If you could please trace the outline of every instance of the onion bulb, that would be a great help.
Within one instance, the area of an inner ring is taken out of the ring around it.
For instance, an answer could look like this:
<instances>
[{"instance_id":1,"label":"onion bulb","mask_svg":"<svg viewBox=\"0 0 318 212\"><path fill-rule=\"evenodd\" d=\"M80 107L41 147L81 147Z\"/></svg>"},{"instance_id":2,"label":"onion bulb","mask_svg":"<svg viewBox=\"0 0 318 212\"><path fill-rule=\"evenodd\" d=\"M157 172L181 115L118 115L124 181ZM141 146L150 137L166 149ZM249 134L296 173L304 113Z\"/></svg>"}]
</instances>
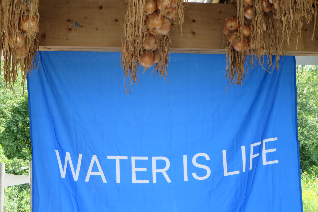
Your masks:
<instances>
[{"instance_id":1,"label":"onion bulb","mask_svg":"<svg viewBox=\"0 0 318 212\"><path fill-rule=\"evenodd\" d=\"M277 19L275 20L279 19L278 15L277 10L274 10L273 13L273 19Z\"/></svg>"},{"instance_id":2,"label":"onion bulb","mask_svg":"<svg viewBox=\"0 0 318 212\"><path fill-rule=\"evenodd\" d=\"M243 1L244 5L253 5L253 0L245 0Z\"/></svg>"},{"instance_id":3,"label":"onion bulb","mask_svg":"<svg viewBox=\"0 0 318 212\"><path fill-rule=\"evenodd\" d=\"M147 14L145 15L149 15L156 11L156 2L153 0L147 0L145 5L144 6L144 12Z\"/></svg>"},{"instance_id":4,"label":"onion bulb","mask_svg":"<svg viewBox=\"0 0 318 212\"><path fill-rule=\"evenodd\" d=\"M223 29L223 34L226 35L227 35L229 31L227 27L225 25Z\"/></svg>"},{"instance_id":5,"label":"onion bulb","mask_svg":"<svg viewBox=\"0 0 318 212\"><path fill-rule=\"evenodd\" d=\"M273 3L273 5L274 9L278 9L278 4L275 0Z\"/></svg>"},{"instance_id":6,"label":"onion bulb","mask_svg":"<svg viewBox=\"0 0 318 212\"><path fill-rule=\"evenodd\" d=\"M16 54L16 58L19 59L23 59L27 56L28 52L28 48L27 45L25 45L22 47L17 49Z\"/></svg>"},{"instance_id":7,"label":"onion bulb","mask_svg":"<svg viewBox=\"0 0 318 212\"><path fill-rule=\"evenodd\" d=\"M276 0L273 0L269 2L272 3L274 8L277 9L279 8L277 7L285 7L286 3L285 0L284 1L280 0L281 1Z\"/></svg>"},{"instance_id":8,"label":"onion bulb","mask_svg":"<svg viewBox=\"0 0 318 212\"><path fill-rule=\"evenodd\" d=\"M241 31L242 35L245 37L249 37L251 33L251 29L250 26L249 26L245 24L242 28Z\"/></svg>"},{"instance_id":9,"label":"onion bulb","mask_svg":"<svg viewBox=\"0 0 318 212\"><path fill-rule=\"evenodd\" d=\"M231 31L236 30L238 29L240 25L237 17L233 16L234 17L230 17L226 19L226 24L225 24L227 28Z\"/></svg>"},{"instance_id":10,"label":"onion bulb","mask_svg":"<svg viewBox=\"0 0 318 212\"><path fill-rule=\"evenodd\" d=\"M155 54L154 56L153 52L149 51L145 51L141 56L140 54L139 60L140 64L144 67L146 68L150 68L154 63L155 59Z\"/></svg>"},{"instance_id":11,"label":"onion bulb","mask_svg":"<svg viewBox=\"0 0 318 212\"><path fill-rule=\"evenodd\" d=\"M177 7L178 5L178 0L171 0L171 5L169 6L173 7Z\"/></svg>"},{"instance_id":12,"label":"onion bulb","mask_svg":"<svg viewBox=\"0 0 318 212\"><path fill-rule=\"evenodd\" d=\"M160 11L167 7L167 6L164 5L162 1L163 0L157 0L157 6Z\"/></svg>"},{"instance_id":13,"label":"onion bulb","mask_svg":"<svg viewBox=\"0 0 318 212\"><path fill-rule=\"evenodd\" d=\"M164 10L165 8L176 7L177 5L177 1L175 0L157 0L157 6L159 10Z\"/></svg>"},{"instance_id":14,"label":"onion bulb","mask_svg":"<svg viewBox=\"0 0 318 212\"><path fill-rule=\"evenodd\" d=\"M228 42L231 43L232 43L235 37L236 37L236 33L234 32L230 32L228 35Z\"/></svg>"},{"instance_id":15,"label":"onion bulb","mask_svg":"<svg viewBox=\"0 0 318 212\"><path fill-rule=\"evenodd\" d=\"M20 29L24 32L30 33L29 32L35 33L39 32L39 23L36 17L33 17L30 19L29 15L27 15L23 17L20 22Z\"/></svg>"},{"instance_id":16,"label":"onion bulb","mask_svg":"<svg viewBox=\"0 0 318 212\"><path fill-rule=\"evenodd\" d=\"M164 19L164 22L161 28L157 30L158 33L163 35L167 35L169 32L171 28L171 21L168 19Z\"/></svg>"},{"instance_id":17,"label":"onion bulb","mask_svg":"<svg viewBox=\"0 0 318 212\"><path fill-rule=\"evenodd\" d=\"M144 25L142 25L141 30L142 34L143 33L147 32L147 27Z\"/></svg>"},{"instance_id":18,"label":"onion bulb","mask_svg":"<svg viewBox=\"0 0 318 212\"><path fill-rule=\"evenodd\" d=\"M155 36L151 34L149 35L144 37L143 48L146 50L156 50L158 48Z\"/></svg>"},{"instance_id":19,"label":"onion bulb","mask_svg":"<svg viewBox=\"0 0 318 212\"><path fill-rule=\"evenodd\" d=\"M273 6L269 1L270 0L262 0L262 4L263 8L262 6L264 12L270 12L272 10Z\"/></svg>"},{"instance_id":20,"label":"onion bulb","mask_svg":"<svg viewBox=\"0 0 318 212\"><path fill-rule=\"evenodd\" d=\"M170 19L174 18L175 16L176 18L177 12L178 12L176 7L168 7L170 8L166 8L160 11L160 13L164 15L166 17Z\"/></svg>"},{"instance_id":21,"label":"onion bulb","mask_svg":"<svg viewBox=\"0 0 318 212\"><path fill-rule=\"evenodd\" d=\"M234 42L232 42L232 45L235 50L239 52L243 50L244 51L248 50L249 49L249 45L247 39L243 39L242 43L239 39Z\"/></svg>"},{"instance_id":22,"label":"onion bulb","mask_svg":"<svg viewBox=\"0 0 318 212\"><path fill-rule=\"evenodd\" d=\"M151 15L147 16L146 22L149 28L152 29L160 29L162 27L163 23L164 20L162 16L161 16L156 12L152 13Z\"/></svg>"},{"instance_id":23,"label":"onion bulb","mask_svg":"<svg viewBox=\"0 0 318 212\"><path fill-rule=\"evenodd\" d=\"M244 14L245 18L249 19L249 20L253 19L254 14L253 7L254 6L249 6L244 9Z\"/></svg>"},{"instance_id":24,"label":"onion bulb","mask_svg":"<svg viewBox=\"0 0 318 212\"><path fill-rule=\"evenodd\" d=\"M20 48L24 46L25 44L25 36L21 34L18 35L17 34L15 38L14 38L11 36L9 36L9 44L11 47L12 48Z\"/></svg>"}]
</instances>

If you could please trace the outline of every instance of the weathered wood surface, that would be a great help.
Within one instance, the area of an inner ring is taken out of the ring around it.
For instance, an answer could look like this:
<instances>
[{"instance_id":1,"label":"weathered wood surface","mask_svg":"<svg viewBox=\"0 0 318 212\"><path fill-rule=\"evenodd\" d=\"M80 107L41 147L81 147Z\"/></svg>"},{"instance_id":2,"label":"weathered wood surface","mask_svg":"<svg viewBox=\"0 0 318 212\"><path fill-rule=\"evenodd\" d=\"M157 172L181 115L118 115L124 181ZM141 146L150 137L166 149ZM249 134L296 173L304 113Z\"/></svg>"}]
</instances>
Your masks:
<instances>
[{"instance_id":1,"label":"weathered wood surface","mask_svg":"<svg viewBox=\"0 0 318 212\"><path fill-rule=\"evenodd\" d=\"M122 0L63 0L41 0L39 9L40 15L40 51L94 51L117 52L121 50L121 40L123 32L124 18L127 6L126 2ZM235 14L235 5L227 4L215 4L189 3L185 8L185 20L181 37L179 27L171 31L171 52L188 53L200 53L213 54L226 53L222 47L223 39L222 30L225 23L225 19L230 16ZM293 44L287 54L290 55L318 55L318 31L313 42L311 39L313 28L313 23L303 28L302 38L300 38L297 50Z\"/></svg>"}]
</instances>

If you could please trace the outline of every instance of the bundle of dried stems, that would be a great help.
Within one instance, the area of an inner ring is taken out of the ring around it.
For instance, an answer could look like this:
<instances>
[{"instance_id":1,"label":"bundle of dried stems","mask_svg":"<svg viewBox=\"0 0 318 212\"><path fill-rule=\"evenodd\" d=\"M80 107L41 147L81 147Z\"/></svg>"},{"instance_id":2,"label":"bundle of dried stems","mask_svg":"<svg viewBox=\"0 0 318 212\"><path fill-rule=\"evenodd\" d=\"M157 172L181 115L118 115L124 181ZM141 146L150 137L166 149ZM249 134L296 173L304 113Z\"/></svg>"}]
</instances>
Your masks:
<instances>
[{"instance_id":1,"label":"bundle of dried stems","mask_svg":"<svg viewBox=\"0 0 318 212\"><path fill-rule=\"evenodd\" d=\"M0 30L1 41L0 46L0 53L4 58L4 66L0 70L0 72L4 72L5 81L10 88L12 88L17 80L17 75L20 73L23 77L25 79L27 72L35 67L35 55L38 48L38 42L36 38L37 34L39 31L39 15L38 10L39 4L39 0L31 0L27 2L24 0L2 0L0 6L0 17L1 21Z\"/></svg>"},{"instance_id":2,"label":"bundle of dried stems","mask_svg":"<svg viewBox=\"0 0 318 212\"><path fill-rule=\"evenodd\" d=\"M157 75L163 76L166 80L168 61L169 63L169 45L170 41L169 36L170 29L174 26L180 26L181 29L184 19L182 0L128 0L128 6L125 18L124 34L122 46L122 63L124 70L124 80L129 77L129 93L130 91L130 86L138 82L138 68L140 63L146 70L154 65L154 70L157 70ZM127 94L127 89L124 81Z\"/></svg>"},{"instance_id":3,"label":"bundle of dried stems","mask_svg":"<svg viewBox=\"0 0 318 212\"><path fill-rule=\"evenodd\" d=\"M228 17L223 32L225 36L224 43L226 49L227 59L227 65L226 76L230 83L241 85L247 71L246 61L247 55L251 55L250 61L253 65L253 57L257 57L260 64L264 65L264 55L268 55L267 60L269 67L273 67L271 55L276 54L276 64L277 70L280 57L284 55L291 42L297 42L301 35L301 30L304 23L308 23L314 20L316 23L317 7L317 2L313 0L237 0L237 17Z\"/></svg>"}]
</instances>

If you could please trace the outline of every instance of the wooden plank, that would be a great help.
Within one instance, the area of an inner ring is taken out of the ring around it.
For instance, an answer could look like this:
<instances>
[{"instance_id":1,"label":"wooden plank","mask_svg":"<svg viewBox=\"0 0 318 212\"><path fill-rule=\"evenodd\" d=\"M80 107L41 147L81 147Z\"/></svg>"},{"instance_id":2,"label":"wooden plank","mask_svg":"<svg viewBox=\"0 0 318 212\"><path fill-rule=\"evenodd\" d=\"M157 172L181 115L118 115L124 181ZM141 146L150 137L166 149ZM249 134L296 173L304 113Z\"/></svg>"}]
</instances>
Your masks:
<instances>
[{"instance_id":1,"label":"wooden plank","mask_svg":"<svg viewBox=\"0 0 318 212\"><path fill-rule=\"evenodd\" d=\"M114 2L96 1L72 0L65 1L49 0L41 0L39 9L40 17L40 50L76 50L99 51L119 51L121 44L121 36L123 29L124 18L126 7L126 3L123 1ZM79 27L74 26L75 22L79 23Z\"/></svg>"},{"instance_id":2,"label":"wooden plank","mask_svg":"<svg viewBox=\"0 0 318 212\"><path fill-rule=\"evenodd\" d=\"M40 23L40 51L94 51L117 52L121 50L121 38L123 31L124 17L127 7L127 3L122 0L93 0L89 1L85 0L41 0L39 11L41 16ZM188 53L221 54L226 53L222 47L223 39L222 30L225 23L225 19L230 16L235 15L235 5L229 4L212 4L190 3L185 6L185 22L183 26L183 33L181 37L179 28L171 30L171 52ZM318 36L315 37L313 42L311 39L313 28L313 23L303 27L302 37L299 42L297 51L294 44L287 53L287 55L318 55ZM78 23L79 27L75 24Z\"/></svg>"}]
</instances>

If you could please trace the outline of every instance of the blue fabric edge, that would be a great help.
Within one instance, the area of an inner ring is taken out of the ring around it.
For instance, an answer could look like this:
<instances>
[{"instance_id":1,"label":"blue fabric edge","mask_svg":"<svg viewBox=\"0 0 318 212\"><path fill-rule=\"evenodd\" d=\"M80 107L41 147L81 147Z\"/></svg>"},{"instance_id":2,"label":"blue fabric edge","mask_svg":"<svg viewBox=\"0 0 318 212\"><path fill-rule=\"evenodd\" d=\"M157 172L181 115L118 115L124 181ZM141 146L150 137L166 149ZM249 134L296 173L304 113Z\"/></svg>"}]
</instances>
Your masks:
<instances>
[{"instance_id":1,"label":"blue fabric edge","mask_svg":"<svg viewBox=\"0 0 318 212\"><path fill-rule=\"evenodd\" d=\"M296 114L295 119L296 119L295 121L297 129L296 132L297 147L298 165L298 172L299 178L298 176L299 182L299 189L301 196L300 194L300 198L301 212L303 212L303 205L302 194L301 177L300 157L299 145L298 132L298 113L297 111L298 107L297 102L298 98L297 93L297 74L296 63L296 59L294 55L293 57L293 61L295 72L294 78L295 92L294 90L296 98L295 99L295 106L296 104L295 111Z\"/></svg>"},{"instance_id":2,"label":"blue fabric edge","mask_svg":"<svg viewBox=\"0 0 318 212\"><path fill-rule=\"evenodd\" d=\"M35 166L34 167L33 152L33 146L32 129L33 127L32 123L32 119L30 118L29 119L30 135L32 151L32 157L31 166L32 164L31 171L31 176L30 189L31 189L30 193L31 197L30 201L31 205L31 209L33 212L34 200L34 191L33 186L34 172L33 170ZM30 99L31 94L29 88L30 87L29 82L29 78L32 72L37 71L38 71L38 69L34 69L30 72L29 70L27 76L27 81L28 99L28 107L29 117L32 117L31 116L31 97ZM35 61L39 63L38 64L39 66L41 62L40 57L40 53L39 51L36 55L36 57Z\"/></svg>"}]
</instances>

